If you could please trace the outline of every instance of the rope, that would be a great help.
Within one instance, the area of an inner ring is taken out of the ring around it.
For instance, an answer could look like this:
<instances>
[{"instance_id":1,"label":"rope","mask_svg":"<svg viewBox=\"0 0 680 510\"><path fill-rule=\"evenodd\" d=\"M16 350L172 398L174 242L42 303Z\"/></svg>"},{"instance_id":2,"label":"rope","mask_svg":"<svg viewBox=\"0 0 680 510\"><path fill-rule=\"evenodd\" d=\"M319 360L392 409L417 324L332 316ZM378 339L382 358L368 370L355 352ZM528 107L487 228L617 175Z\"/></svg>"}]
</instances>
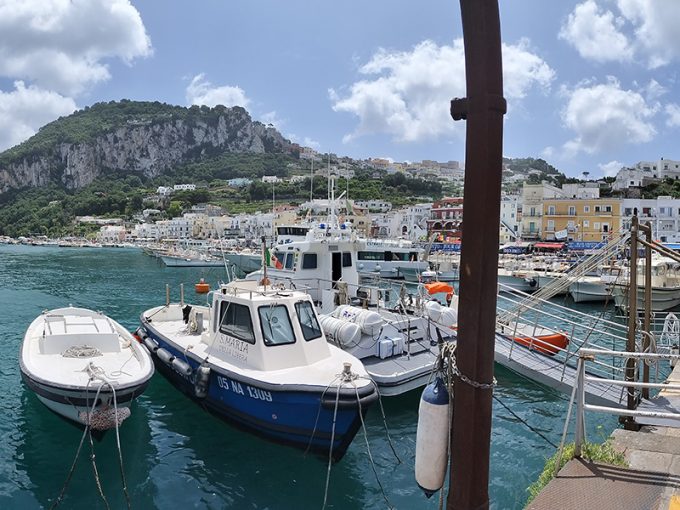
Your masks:
<instances>
[{"instance_id":1,"label":"rope","mask_svg":"<svg viewBox=\"0 0 680 510\"><path fill-rule=\"evenodd\" d=\"M532 426L525 420L518 415L504 403L495 395L493 395L494 400L495 400L506 410L514 417L524 425L530 430L546 441L549 445L555 448L558 448L558 445L553 442L537 429Z\"/></svg>"},{"instance_id":2,"label":"rope","mask_svg":"<svg viewBox=\"0 0 680 510\"><path fill-rule=\"evenodd\" d=\"M370 448L362 410L361 405L358 389L354 381L351 382L354 388L357 399L357 403L359 408L359 415L363 432L367 452L374 475L381 492L382 496L386 503L388 508L391 510L394 508L387 496L384 489L377 472Z\"/></svg>"},{"instance_id":3,"label":"rope","mask_svg":"<svg viewBox=\"0 0 680 510\"><path fill-rule=\"evenodd\" d=\"M85 438L88 434L90 426L86 424L78 447L73 461L67 477L58 497L50 507L50 510L56 509L61 502L74 472ZM99 396L101 389L101 385L97 391L92 408L94 409ZM89 381L88 383L88 389L89 387Z\"/></svg>"},{"instance_id":4,"label":"rope","mask_svg":"<svg viewBox=\"0 0 680 510\"><path fill-rule=\"evenodd\" d=\"M326 508L327 499L329 486L331 469L332 465L332 457L333 445L335 437L335 429L337 416L337 412L339 404L339 399L340 385L337 385L335 405L334 409L332 426L330 446L329 447L329 454L325 486L323 503L322 510Z\"/></svg>"},{"instance_id":5,"label":"rope","mask_svg":"<svg viewBox=\"0 0 680 510\"><path fill-rule=\"evenodd\" d=\"M393 453L399 464L403 463L402 462L396 451L391 439L389 431L386 420L386 417L382 400L378 385L372 379L368 378L373 385L378 395L378 400L385 432L388 443Z\"/></svg>"},{"instance_id":6,"label":"rope","mask_svg":"<svg viewBox=\"0 0 680 510\"><path fill-rule=\"evenodd\" d=\"M75 346L71 346L61 353L61 356L67 358L86 358L102 356L102 352L97 348L92 346L84 345L79 346L73 345Z\"/></svg>"}]
</instances>

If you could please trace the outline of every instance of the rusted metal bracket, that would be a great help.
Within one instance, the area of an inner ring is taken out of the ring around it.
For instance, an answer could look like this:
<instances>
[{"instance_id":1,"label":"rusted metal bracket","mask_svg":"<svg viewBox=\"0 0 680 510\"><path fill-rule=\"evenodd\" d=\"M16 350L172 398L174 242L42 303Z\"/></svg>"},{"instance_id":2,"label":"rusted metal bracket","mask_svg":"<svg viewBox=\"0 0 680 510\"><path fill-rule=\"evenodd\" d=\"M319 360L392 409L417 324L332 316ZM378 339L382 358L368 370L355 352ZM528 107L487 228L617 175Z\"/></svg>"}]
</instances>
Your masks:
<instances>
[{"instance_id":1,"label":"rusted metal bracket","mask_svg":"<svg viewBox=\"0 0 680 510\"><path fill-rule=\"evenodd\" d=\"M484 104L482 96L474 96L470 98L455 98L451 100L450 111L452 117L454 121L463 120L467 120L467 114L471 111L482 111L487 105L489 111L496 112L504 115L507 111L507 102L504 97L492 94L488 94L486 104Z\"/></svg>"}]
</instances>

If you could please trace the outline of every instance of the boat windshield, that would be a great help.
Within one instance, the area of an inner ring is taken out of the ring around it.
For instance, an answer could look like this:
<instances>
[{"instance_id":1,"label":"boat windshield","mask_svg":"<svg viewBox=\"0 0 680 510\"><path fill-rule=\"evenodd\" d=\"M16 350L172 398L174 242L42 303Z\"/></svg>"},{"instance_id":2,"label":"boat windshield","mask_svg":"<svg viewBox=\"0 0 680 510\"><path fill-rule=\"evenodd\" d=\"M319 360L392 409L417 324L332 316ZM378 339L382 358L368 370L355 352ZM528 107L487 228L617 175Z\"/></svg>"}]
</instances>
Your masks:
<instances>
[{"instance_id":1,"label":"boat windshield","mask_svg":"<svg viewBox=\"0 0 680 510\"><path fill-rule=\"evenodd\" d=\"M286 305L267 305L259 308L259 314L264 343L269 346L278 345L291 344L295 342L295 337Z\"/></svg>"},{"instance_id":2,"label":"boat windshield","mask_svg":"<svg viewBox=\"0 0 680 510\"><path fill-rule=\"evenodd\" d=\"M296 311L298 316L298 320L300 324L304 338L308 341L321 337L322 333L318 322L311 303L308 301L302 301L295 304Z\"/></svg>"},{"instance_id":3,"label":"boat windshield","mask_svg":"<svg viewBox=\"0 0 680 510\"><path fill-rule=\"evenodd\" d=\"M255 340L252 323L250 315L250 309L246 306L228 302L223 302L220 309L220 315L219 328L220 332L247 342L255 344Z\"/></svg>"}]
</instances>

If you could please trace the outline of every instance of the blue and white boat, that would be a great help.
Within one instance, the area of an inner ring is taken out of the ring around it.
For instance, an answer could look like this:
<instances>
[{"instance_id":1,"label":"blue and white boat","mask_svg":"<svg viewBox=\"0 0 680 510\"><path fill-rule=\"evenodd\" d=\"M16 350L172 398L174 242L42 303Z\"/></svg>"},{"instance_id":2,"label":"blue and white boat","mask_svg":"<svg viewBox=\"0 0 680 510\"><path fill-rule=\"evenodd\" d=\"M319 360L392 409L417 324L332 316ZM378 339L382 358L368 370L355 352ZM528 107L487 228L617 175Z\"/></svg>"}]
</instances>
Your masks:
<instances>
[{"instance_id":1,"label":"blue and white boat","mask_svg":"<svg viewBox=\"0 0 680 510\"><path fill-rule=\"evenodd\" d=\"M354 356L328 343L322 330L311 298L306 292L283 290L279 287L261 286L260 282L238 280L219 287L208 306L194 306L167 302L142 313L139 335L151 352L157 367L172 383L213 413L255 433L276 441L331 455L336 461L341 458L360 427L363 415L378 397L376 388L361 362Z\"/></svg>"}]
</instances>

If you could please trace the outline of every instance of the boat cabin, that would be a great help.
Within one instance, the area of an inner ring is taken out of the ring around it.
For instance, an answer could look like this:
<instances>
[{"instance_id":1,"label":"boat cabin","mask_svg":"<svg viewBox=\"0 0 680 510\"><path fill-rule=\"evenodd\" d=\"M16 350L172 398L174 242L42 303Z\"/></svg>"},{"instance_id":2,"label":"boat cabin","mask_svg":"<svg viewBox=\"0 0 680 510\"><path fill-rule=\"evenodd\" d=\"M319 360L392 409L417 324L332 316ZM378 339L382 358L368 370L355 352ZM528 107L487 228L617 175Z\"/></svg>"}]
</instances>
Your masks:
<instances>
[{"instance_id":1,"label":"boat cabin","mask_svg":"<svg viewBox=\"0 0 680 510\"><path fill-rule=\"evenodd\" d=\"M309 365L330 357L330 349L322 330L310 295L300 291L283 290L278 287L260 286L258 282L241 280L222 286L213 296L209 330L203 333L201 341L207 344L209 355L243 368L266 371L279 370Z\"/></svg>"}]
</instances>

